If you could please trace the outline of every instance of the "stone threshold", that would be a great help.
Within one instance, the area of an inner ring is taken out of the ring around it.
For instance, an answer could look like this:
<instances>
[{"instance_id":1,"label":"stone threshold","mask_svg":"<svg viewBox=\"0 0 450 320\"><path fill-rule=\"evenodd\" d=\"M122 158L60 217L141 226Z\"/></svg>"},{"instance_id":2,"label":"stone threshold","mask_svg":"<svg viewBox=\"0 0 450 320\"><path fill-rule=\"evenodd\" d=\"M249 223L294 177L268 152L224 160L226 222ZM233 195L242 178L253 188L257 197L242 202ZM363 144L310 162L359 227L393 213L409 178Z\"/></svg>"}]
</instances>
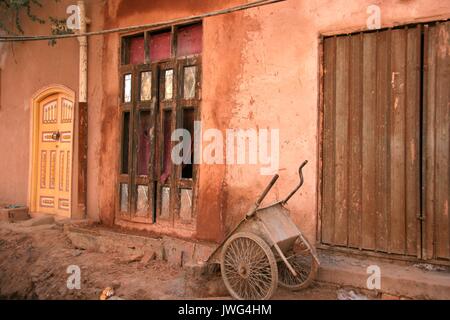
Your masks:
<instances>
[{"instance_id":1,"label":"stone threshold","mask_svg":"<svg viewBox=\"0 0 450 320\"><path fill-rule=\"evenodd\" d=\"M394 299L407 298L420 299L446 300L450 299L450 271L448 267L436 266L423 262L422 263L402 262L363 256L334 253L327 250L319 250L319 258L321 263L317 278L318 282L331 283L343 287L351 287L361 289L365 291L377 291L382 296L388 296ZM378 266L380 271L380 289L369 289L367 285L368 278L372 275L371 266Z\"/></svg>"}]
</instances>

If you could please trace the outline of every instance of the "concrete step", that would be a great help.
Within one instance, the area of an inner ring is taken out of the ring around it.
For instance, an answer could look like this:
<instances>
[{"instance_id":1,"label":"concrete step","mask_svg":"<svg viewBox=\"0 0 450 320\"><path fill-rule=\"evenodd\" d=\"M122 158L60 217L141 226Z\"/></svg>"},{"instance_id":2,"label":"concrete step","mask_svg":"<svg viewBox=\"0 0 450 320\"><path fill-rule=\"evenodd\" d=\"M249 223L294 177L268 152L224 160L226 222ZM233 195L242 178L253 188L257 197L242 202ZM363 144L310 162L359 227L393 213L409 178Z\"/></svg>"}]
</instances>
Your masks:
<instances>
[{"instance_id":1,"label":"concrete step","mask_svg":"<svg viewBox=\"0 0 450 320\"><path fill-rule=\"evenodd\" d=\"M412 263L384 260L363 256L351 256L333 253L320 250L319 255L321 263L317 278L318 281L322 282L368 290L367 282L372 273L367 267L378 266L380 271L380 289L375 291L382 293L382 297L425 299L435 299L439 300L450 299L450 271L447 267L435 266L424 263Z\"/></svg>"}]
</instances>

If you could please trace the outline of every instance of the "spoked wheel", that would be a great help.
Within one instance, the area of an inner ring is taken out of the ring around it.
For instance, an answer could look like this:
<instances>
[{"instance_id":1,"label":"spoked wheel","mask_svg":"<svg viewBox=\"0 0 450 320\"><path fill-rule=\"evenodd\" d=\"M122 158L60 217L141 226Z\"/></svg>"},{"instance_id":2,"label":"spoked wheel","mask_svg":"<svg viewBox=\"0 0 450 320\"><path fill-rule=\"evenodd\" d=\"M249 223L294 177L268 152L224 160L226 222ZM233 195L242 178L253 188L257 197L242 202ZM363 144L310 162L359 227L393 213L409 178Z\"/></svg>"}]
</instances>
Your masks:
<instances>
[{"instance_id":1,"label":"spoked wheel","mask_svg":"<svg viewBox=\"0 0 450 320\"><path fill-rule=\"evenodd\" d=\"M233 298L241 300L264 300L269 299L274 293L278 283L278 273L276 261L274 254L264 240L252 233L241 232L234 235L227 240L222 249L221 262L221 272L225 285Z\"/></svg>"},{"instance_id":2,"label":"spoked wheel","mask_svg":"<svg viewBox=\"0 0 450 320\"><path fill-rule=\"evenodd\" d=\"M287 259L297 274L295 277L284 262L280 260L278 263L278 275L280 286L292 290L298 290L308 287L314 279L316 275L318 267L317 261L315 260L311 251L311 246L306 245L304 241L299 236L294 246L294 250L287 257Z\"/></svg>"}]
</instances>

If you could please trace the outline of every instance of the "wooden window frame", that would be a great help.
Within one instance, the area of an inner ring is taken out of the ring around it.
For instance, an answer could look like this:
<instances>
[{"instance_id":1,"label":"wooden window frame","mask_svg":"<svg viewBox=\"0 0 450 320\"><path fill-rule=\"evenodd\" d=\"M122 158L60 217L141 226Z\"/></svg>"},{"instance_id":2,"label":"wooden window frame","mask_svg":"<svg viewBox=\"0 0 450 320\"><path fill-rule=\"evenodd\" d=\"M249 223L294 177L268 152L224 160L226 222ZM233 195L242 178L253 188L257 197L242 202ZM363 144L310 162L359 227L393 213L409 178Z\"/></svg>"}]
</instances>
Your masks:
<instances>
[{"instance_id":1,"label":"wooden window frame","mask_svg":"<svg viewBox=\"0 0 450 320\"><path fill-rule=\"evenodd\" d=\"M193 165L192 179L181 178L181 165L176 165L170 160L171 171L169 178L164 184L160 181L163 165L164 138L163 133L163 115L165 110L171 110L171 130L183 127L183 109L194 109L194 122L200 118L201 84L201 53L187 56L177 57L177 29L186 25L179 25L170 27L171 37L171 56L167 59L150 62L150 50L149 43L151 33L166 32L167 28L148 30L143 32L121 35L119 68L120 84L119 104L120 120L119 171L117 185L116 217L122 220L143 223L149 223L176 228L180 224L184 229L195 230L196 222L195 208L196 204L198 165ZM151 111L154 125L154 139L151 139L151 153L149 163L149 176L138 176L138 128L140 111ZM129 43L128 39L143 34L144 36L145 64L129 65ZM147 185L149 192L151 205L148 216L142 217L135 216L136 212L137 190L137 185ZM195 97L191 99L183 99L183 83L184 67L196 65L196 80ZM123 144L123 125L126 111L130 113L128 156L128 174L122 174ZM181 189L192 189L191 219L188 221L180 219ZM145 71L152 71L152 97L150 101L140 101L141 73ZM164 95L164 77L167 69L173 69L172 99L169 101L162 99ZM162 187L170 187L169 216L165 218L161 217ZM122 212L120 206L121 184L128 183L128 212ZM131 99L129 103L124 102L124 78L127 73L132 73ZM171 141L171 151L175 144ZM202 20L194 23L201 24Z\"/></svg>"}]
</instances>

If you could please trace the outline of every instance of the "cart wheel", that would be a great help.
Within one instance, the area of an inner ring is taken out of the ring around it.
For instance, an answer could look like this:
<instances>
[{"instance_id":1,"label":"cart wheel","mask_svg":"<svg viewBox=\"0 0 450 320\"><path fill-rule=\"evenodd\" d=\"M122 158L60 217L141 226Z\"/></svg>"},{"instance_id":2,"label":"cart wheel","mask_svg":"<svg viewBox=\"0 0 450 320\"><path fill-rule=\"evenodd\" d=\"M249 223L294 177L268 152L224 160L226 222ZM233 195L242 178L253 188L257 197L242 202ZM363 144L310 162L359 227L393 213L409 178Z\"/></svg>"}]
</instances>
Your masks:
<instances>
[{"instance_id":1,"label":"cart wheel","mask_svg":"<svg viewBox=\"0 0 450 320\"><path fill-rule=\"evenodd\" d=\"M226 287L233 298L241 300L265 300L270 299L276 289L278 281L278 273L276 261L274 254L264 240L254 234L245 232L233 234L224 244L221 255L221 274Z\"/></svg>"},{"instance_id":2,"label":"cart wheel","mask_svg":"<svg viewBox=\"0 0 450 320\"><path fill-rule=\"evenodd\" d=\"M303 242L301 238L298 238L295 247L295 252L290 253L293 255L287 257L287 259L297 274L295 277L283 261L278 261L278 275L280 286L292 290L299 290L305 288L311 284L315 277L318 269L318 265L307 245Z\"/></svg>"}]
</instances>

